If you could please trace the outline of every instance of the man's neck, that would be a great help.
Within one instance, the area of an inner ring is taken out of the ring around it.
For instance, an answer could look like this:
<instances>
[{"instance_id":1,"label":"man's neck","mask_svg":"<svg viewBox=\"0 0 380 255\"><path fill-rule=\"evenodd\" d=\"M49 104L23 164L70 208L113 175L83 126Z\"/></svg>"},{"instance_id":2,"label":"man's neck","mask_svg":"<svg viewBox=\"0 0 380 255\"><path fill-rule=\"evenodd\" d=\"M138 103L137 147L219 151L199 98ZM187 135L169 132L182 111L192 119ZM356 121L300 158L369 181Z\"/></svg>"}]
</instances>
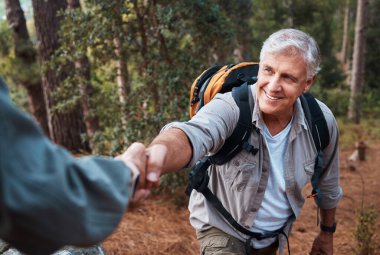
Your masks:
<instances>
[{"instance_id":1,"label":"man's neck","mask_svg":"<svg viewBox=\"0 0 380 255\"><path fill-rule=\"evenodd\" d=\"M263 120L271 135L274 136L279 133L286 128L289 123L292 120L293 112L292 110L291 114L286 114L279 116L267 115L263 113Z\"/></svg>"}]
</instances>

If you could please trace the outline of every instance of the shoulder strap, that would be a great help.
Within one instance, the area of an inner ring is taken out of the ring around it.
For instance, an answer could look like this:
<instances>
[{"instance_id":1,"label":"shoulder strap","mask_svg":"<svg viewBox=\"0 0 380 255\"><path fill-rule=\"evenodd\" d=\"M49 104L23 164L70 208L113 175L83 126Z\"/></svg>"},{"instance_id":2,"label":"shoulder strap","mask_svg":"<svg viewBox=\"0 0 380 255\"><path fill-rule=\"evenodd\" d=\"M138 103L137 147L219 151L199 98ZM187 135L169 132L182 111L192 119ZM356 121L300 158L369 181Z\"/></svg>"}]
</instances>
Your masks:
<instances>
[{"instance_id":1,"label":"shoulder strap","mask_svg":"<svg viewBox=\"0 0 380 255\"><path fill-rule=\"evenodd\" d=\"M230 160L243 149L251 150L254 154L259 150L248 144L248 139L252 130L251 115L251 109L249 101L249 86L245 82L242 86L233 88L232 95L239 109L239 117L238 122L232 134L225 142L222 148L214 155L210 157L205 157L202 159L194 166L189 174L189 183L185 192L189 196L193 188L201 192L207 187L209 178L207 172L208 167L212 164L216 164L220 165Z\"/></svg>"},{"instance_id":2,"label":"shoulder strap","mask_svg":"<svg viewBox=\"0 0 380 255\"><path fill-rule=\"evenodd\" d=\"M312 132L313 140L317 150L317 156L315 162L314 173L311 179L312 189L313 187L312 193L307 197L314 197L317 204L319 207L320 200L322 195L320 191L318 183L323 171L324 164L323 155L323 151L327 146L329 144L330 140L329 132L326 120L320 107L318 103L314 97L309 93L304 93L300 98L301 102L305 115L308 125Z\"/></svg>"},{"instance_id":3,"label":"shoulder strap","mask_svg":"<svg viewBox=\"0 0 380 255\"><path fill-rule=\"evenodd\" d=\"M229 138L225 142L222 148L214 155L210 157L210 163L220 165L226 163L239 153L243 148L256 154L257 150L254 146L248 144L248 139L251 133L252 129L252 114L249 99L250 88L247 83L245 83L238 87L233 88L232 95L236 103L239 108L239 118L236 126L233 132Z\"/></svg>"},{"instance_id":4,"label":"shoulder strap","mask_svg":"<svg viewBox=\"0 0 380 255\"><path fill-rule=\"evenodd\" d=\"M326 120L322 111L317 101L311 93L307 92L300 96L301 102L309 128L311 129L313 138L317 151L324 150L327 146L329 144L330 140L329 132Z\"/></svg>"}]
</instances>

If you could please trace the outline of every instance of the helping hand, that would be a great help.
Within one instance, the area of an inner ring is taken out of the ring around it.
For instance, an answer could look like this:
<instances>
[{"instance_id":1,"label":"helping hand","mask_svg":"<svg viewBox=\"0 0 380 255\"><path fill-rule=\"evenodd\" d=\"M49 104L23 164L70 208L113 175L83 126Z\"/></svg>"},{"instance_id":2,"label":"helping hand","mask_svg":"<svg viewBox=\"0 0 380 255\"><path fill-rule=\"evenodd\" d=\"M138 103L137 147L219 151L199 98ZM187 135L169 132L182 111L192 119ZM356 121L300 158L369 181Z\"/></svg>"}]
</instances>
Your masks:
<instances>
[{"instance_id":1,"label":"helping hand","mask_svg":"<svg viewBox=\"0 0 380 255\"><path fill-rule=\"evenodd\" d=\"M158 187L160 183L160 179L159 178L160 176L163 172L168 149L165 145L161 144L152 144L146 151L147 157L148 155L147 167L146 172L147 170L147 187L149 188Z\"/></svg>"},{"instance_id":2,"label":"helping hand","mask_svg":"<svg viewBox=\"0 0 380 255\"><path fill-rule=\"evenodd\" d=\"M150 188L146 188L146 171L147 161L146 148L144 144L135 142L121 155L117 156L116 159L123 161L126 165L132 168L131 163L138 169L140 175L139 180L137 184L136 191L132 200L137 201L145 199L150 193Z\"/></svg>"}]
</instances>

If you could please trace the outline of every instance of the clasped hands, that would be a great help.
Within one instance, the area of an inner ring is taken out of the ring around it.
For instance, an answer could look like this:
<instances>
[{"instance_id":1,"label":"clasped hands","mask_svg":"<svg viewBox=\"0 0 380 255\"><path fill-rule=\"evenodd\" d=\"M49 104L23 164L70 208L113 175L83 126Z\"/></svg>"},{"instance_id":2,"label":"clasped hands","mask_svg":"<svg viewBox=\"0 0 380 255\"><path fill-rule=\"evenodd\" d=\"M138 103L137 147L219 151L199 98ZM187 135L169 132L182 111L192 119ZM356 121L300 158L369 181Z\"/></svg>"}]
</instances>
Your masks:
<instances>
[{"instance_id":1,"label":"clasped hands","mask_svg":"<svg viewBox=\"0 0 380 255\"><path fill-rule=\"evenodd\" d=\"M135 142L122 154L115 158L124 162L127 166L132 163L138 170L140 174L139 179L137 186L136 191L132 199L132 201L136 202L144 199L149 196L151 189L159 186L160 175L164 166L165 157L167 151L166 146L157 144L153 146L154 153L151 153L153 148L146 148L144 144Z\"/></svg>"}]
</instances>

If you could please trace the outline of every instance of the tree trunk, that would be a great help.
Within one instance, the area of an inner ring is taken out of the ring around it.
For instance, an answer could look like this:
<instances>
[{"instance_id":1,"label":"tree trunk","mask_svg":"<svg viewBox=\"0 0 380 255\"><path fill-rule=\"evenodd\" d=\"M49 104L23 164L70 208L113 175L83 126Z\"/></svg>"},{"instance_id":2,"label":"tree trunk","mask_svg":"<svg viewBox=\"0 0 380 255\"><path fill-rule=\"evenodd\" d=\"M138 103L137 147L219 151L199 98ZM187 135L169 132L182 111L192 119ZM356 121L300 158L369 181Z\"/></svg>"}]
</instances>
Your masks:
<instances>
[{"instance_id":1,"label":"tree trunk","mask_svg":"<svg viewBox=\"0 0 380 255\"><path fill-rule=\"evenodd\" d=\"M8 25L12 29L13 33L15 56L22 64L19 68L30 68L34 65L36 65L36 52L30 39L27 28L24 13L21 8L19 0L5 0L5 8ZM49 131L46 107L44 97L41 80L37 73L34 77L25 77L25 75L21 75L20 85L21 85L27 90L31 111L34 116L44 131L46 135L49 135Z\"/></svg>"},{"instance_id":2,"label":"tree trunk","mask_svg":"<svg viewBox=\"0 0 380 255\"><path fill-rule=\"evenodd\" d=\"M114 50L117 60L116 80L117 84L119 100L121 106L122 112L121 118L123 129L126 129L127 124L126 103L127 96L130 92L130 82L127 63L127 55L124 49L123 44L123 38L118 35L120 34L116 32L116 34L113 40ZM123 1L118 0L115 4L114 12L115 12L114 20L114 24L117 29L122 29L122 15L120 11L123 3Z\"/></svg>"},{"instance_id":3,"label":"tree trunk","mask_svg":"<svg viewBox=\"0 0 380 255\"><path fill-rule=\"evenodd\" d=\"M294 26L294 16L295 18L294 9L294 4L293 0L288 1L288 0L286 1L286 5L288 6L289 13L287 19L287 23L288 27L289 27L293 28Z\"/></svg>"},{"instance_id":4,"label":"tree trunk","mask_svg":"<svg viewBox=\"0 0 380 255\"><path fill-rule=\"evenodd\" d=\"M155 31L155 35L158 40L160 44L160 50L161 54L160 55L164 57L164 61L170 65L171 65L173 61L172 60L169 53L169 49L167 47L166 41L164 36L161 32L159 18L158 20L157 14L158 10L157 9L157 1L155 0L153 0L151 5L152 11L150 17L151 15L152 24Z\"/></svg>"},{"instance_id":5,"label":"tree trunk","mask_svg":"<svg viewBox=\"0 0 380 255\"><path fill-rule=\"evenodd\" d=\"M128 70L127 67L127 63L125 59L125 55L123 50L122 47L122 43L120 37L115 37L113 41L115 49L115 53L117 57L117 73L116 71L117 76L116 79L118 87L119 96L119 100L121 104L121 105L125 105L126 101L126 98L130 91Z\"/></svg>"},{"instance_id":6,"label":"tree trunk","mask_svg":"<svg viewBox=\"0 0 380 255\"><path fill-rule=\"evenodd\" d=\"M145 19L145 15L144 14L139 7L138 4L137 0L132 0L131 3L133 4L133 8L135 12L135 14L137 18L139 33L141 37L141 45L139 46L139 50L141 54L142 58L142 65L139 69L141 74L145 71L149 64L149 58L147 57L148 51L148 42L144 19Z\"/></svg>"},{"instance_id":7,"label":"tree trunk","mask_svg":"<svg viewBox=\"0 0 380 255\"><path fill-rule=\"evenodd\" d=\"M250 21L253 15L253 1L236 1L235 5L238 7L239 13L235 27L236 34L237 40L237 46L234 50L233 54L235 63L246 61L252 61L253 57L251 51L253 43L253 36L252 38L253 33L247 33L247 28L251 28ZM236 16L236 11L234 11L234 12Z\"/></svg>"},{"instance_id":8,"label":"tree trunk","mask_svg":"<svg viewBox=\"0 0 380 255\"><path fill-rule=\"evenodd\" d=\"M349 18L350 10L349 8L350 4L349 5L350 0L346 0L346 4L344 8L344 15L343 34L342 40L341 53L340 60L342 65L345 65L347 61L347 57L348 41Z\"/></svg>"},{"instance_id":9,"label":"tree trunk","mask_svg":"<svg viewBox=\"0 0 380 255\"><path fill-rule=\"evenodd\" d=\"M80 89L81 97L81 102L88 138L89 143L90 141L90 148L94 149L93 139L96 132L99 131L99 121L98 116L90 112L92 108L91 104L90 99L94 94L94 88L90 82L91 76L91 68L90 63L85 53L81 58L77 59L74 64L76 73L79 78L80 82L78 85ZM81 9L80 0L67 0L68 10Z\"/></svg>"},{"instance_id":10,"label":"tree trunk","mask_svg":"<svg viewBox=\"0 0 380 255\"><path fill-rule=\"evenodd\" d=\"M366 40L366 28L369 0L358 0L357 5L357 10L355 30L355 39L353 57L352 75L351 84L351 92L349 104L348 119L355 123L360 123L360 119L362 91L364 82L364 56Z\"/></svg>"},{"instance_id":11,"label":"tree trunk","mask_svg":"<svg viewBox=\"0 0 380 255\"><path fill-rule=\"evenodd\" d=\"M167 65L171 66L173 62L170 56L169 50L168 50L165 38L160 29L160 22L158 18L157 2L158 1L155 0L151 1L150 7L149 5L150 13L148 16L150 19L154 33L154 37L158 40L159 44L160 54ZM153 107L156 113L160 112L161 99L159 91L159 85L157 81L156 80L151 84L151 89L153 97Z\"/></svg>"},{"instance_id":12,"label":"tree trunk","mask_svg":"<svg viewBox=\"0 0 380 255\"><path fill-rule=\"evenodd\" d=\"M63 113L52 110L56 103L53 98L53 94L65 77L65 73L59 73L55 70L51 70L47 64L51 57L59 46L57 31L58 32L60 25L60 17L56 15L59 11L66 10L67 6L66 1L56 0L32 0L37 39L38 39L40 63L43 68L42 81L45 97L45 102L48 107L49 130L52 138L56 143L61 145L72 151L90 151L89 145L81 140L81 135L87 131L83 119L83 114L82 109L78 106L67 112Z\"/></svg>"}]
</instances>

